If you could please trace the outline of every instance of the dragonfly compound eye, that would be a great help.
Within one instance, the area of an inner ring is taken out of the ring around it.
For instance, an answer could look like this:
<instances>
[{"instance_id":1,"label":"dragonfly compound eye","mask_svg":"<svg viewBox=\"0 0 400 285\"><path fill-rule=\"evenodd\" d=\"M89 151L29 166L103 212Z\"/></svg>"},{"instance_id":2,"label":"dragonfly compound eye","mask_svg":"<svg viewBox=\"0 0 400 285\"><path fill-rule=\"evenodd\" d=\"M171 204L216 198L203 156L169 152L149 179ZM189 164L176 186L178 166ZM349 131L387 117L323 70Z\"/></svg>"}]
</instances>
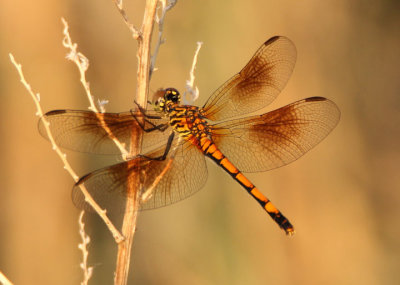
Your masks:
<instances>
[{"instance_id":1,"label":"dragonfly compound eye","mask_svg":"<svg viewBox=\"0 0 400 285\"><path fill-rule=\"evenodd\" d=\"M166 101L170 101L174 103L179 103L180 101L180 95L179 91L173 88L167 88L166 90L165 88L165 93L164 98L165 96Z\"/></svg>"}]
</instances>

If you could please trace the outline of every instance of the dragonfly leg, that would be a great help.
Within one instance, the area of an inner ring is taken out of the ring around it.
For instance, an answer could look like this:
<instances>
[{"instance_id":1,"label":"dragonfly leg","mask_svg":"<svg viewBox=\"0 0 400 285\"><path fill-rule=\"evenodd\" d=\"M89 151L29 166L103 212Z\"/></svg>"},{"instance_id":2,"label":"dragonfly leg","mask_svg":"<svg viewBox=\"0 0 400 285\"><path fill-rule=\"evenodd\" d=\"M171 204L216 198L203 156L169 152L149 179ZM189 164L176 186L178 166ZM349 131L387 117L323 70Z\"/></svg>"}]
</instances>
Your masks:
<instances>
[{"instance_id":1,"label":"dragonfly leg","mask_svg":"<svg viewBox=\"0 0 400 285\"><path fill-rule=\"evenodd\" d=\"M136 116L132 110L131 111L132 117L135 119L143 131L147 132L151 132L157 130L162 132L166 130L167 129L169 125L166 123L157 125L153 123L147 119L145 118L156 119L161 119L161 117L155 116L149 116L144 113L142 113L143 109L139 109L140 111L144 116L145 117L144 122L143 122L137 118L137 114ZM150 124L151 127L146 128L145 123Z\"/></svg>"},{"instance_id":2,"label":"dragonfly leg","mask_svg":"<svg viewBox=\"0 0 400 285\"><path fill-rule=\"evenodd\" d=\"M173 132L172 132L168 139L168 141L164 152L163 155L156 157L149 157L144 155L140 155L140 157L143 157L147 159L154 160L162 161L165 160L171 148L175 133Z\"/></svg>"}]
</instances>

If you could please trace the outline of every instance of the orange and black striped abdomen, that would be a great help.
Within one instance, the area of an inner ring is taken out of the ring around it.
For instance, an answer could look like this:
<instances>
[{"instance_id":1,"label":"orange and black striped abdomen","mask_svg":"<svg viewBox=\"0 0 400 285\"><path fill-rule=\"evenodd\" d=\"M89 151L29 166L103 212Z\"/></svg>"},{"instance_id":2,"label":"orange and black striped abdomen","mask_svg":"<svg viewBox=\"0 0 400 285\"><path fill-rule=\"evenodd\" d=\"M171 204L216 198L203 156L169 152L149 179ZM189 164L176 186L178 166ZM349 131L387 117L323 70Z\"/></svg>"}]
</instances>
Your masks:
<instances>
[{"instance_id":1,"label":"orange and black striped abdomen","mask_svg":"<svg viewBox=\"0 0 400 285\"><path fill-rule=\"evenodd\" d=\"M286 217L274 206L272 202L259 191L238 169L228 160L216 146L212 141L207 138L202 138L200 143L201 145L201 149L205 155L209 157L213 160L219 165L247 190L247 191L267 212L271 217L288 235L292 235L294 233L294 229L292 225Z\"/></svg>"}]
</instances>

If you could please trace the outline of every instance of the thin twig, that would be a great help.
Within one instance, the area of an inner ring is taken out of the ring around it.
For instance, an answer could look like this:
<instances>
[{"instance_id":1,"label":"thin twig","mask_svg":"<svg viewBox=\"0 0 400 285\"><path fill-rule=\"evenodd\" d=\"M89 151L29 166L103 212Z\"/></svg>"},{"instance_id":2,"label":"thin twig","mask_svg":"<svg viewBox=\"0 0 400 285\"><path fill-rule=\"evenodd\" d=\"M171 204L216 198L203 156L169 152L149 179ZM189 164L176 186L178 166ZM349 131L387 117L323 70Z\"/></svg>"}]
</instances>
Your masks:
<instances>
[{"instance_id":1,"label":"thin twig","mask_svg":"<svg viewBox=\"0 0 400 285\"><path fill-rule=\"evenodd\" d=\"M194 86L194 82L195 78L194 73L197 63L197 60L200 49L203 43L201 42L197 42L197 46L193 60L193 61L190 73L190 79L186 81L186 90L184 94L184 99L185 103L191 103L195 101L199 96L199 90L197 86ZM188 94L192 97L188 99Z\"/></svg>"},{"instance_id":2,"label":"thin twig","mask_svg":"<svg viewBox=\"0 0 400 285\"><path fill-rule=\"evenodd\" d=\"M85 225L83 221L84 211L81 211L78 222L79 224L79 232L81 237L82 243L79 244L78 247L82 252L82 264L81 262L80 266L82 269L84 274L84 278L82 282L81 281L81 285L87 285L89 280L91 277L93 273L93 267L88 267L87 263L87 259L89 254L87 247L90 242L90 237L86 234L85 229Z\"/></svg>"},{"instance_id":3,"label":"thin twig","mask_svg":"<svg viewBox=\"0 0 400 285\"><path fill-rule=\"evenodd\" d=\"M75 182L79 181L79 176L75 173L68 161L67 162L66 154L61 151L57 145L52 135L49 127L50 123L43 116L43 112L40 103L40 97L39 93L34 93L29 84L25 79L23 74L21 65L15 61L14 57L10 52L9 56L11 61L16 68L20 77L22 83L28 92L31 96L36 106L37 111L36 114L37 116L41 117L47 133L47 135L52 145L53 150L58 154L64 165L64 169L70 174ZM89 203L92 207L99 215L103 220L111 232L115 240L119 242L124 239L123 237L108 218L106 214L106 210L101 209L101 208L92 197L83 184L80 187L80 188L85 197L85 201Z\"/></svg>"},{"instance_id":4,"label":"thin twig","mask_svg":"<svg viewBox=\"0 0 400 285\"><path fill-rule=\"evenodd\" d=\"M94 112L97 112L97 109L94 103L93 97L91 93L89 85L86 79L86 72L89 67L89 61L87 57L82 53L77 51L78 44L73 43L69 33L69 27L67 22L64 18L60 18L64 26L64 30L63 31L64 37L62 42L64 47L70 50L66 57L69 60L73 61L77 66L79 70L80 74L80 81L84 88L88 98L90 105L89 109Z\"/></svg>"},{"instance_id":5,"label":"thin twig","mask_svg":"<svg viewBox=\"0 0 400 285\"><path fill-rule=\"evenodd\" d=\"M3 285L13 285L13 284L0 270L0 283Z\"/></svg>"},{"instance_id":6,"label":"thin twig","mask_svg":"<svg viewBox=\"0 0 400 285\"><path fill-rule=\"evenodd\" d=\"M128 187L127 191L133 195L128 195L123 222L122 230L125 240L118 244L118 252L114 284L119 285L126 285L127 283L130 261L130 257L134 234L136 229L137 218L139 207L139 201L141 185L140 184L140 173L132 173L132 177L130 177ZM137 80L138 84L136 98L138 104L145 108L147 103L147 97L149 86L150 52L150 46L157 4L157 0L147 0L145 8L144 15L139 37L137 37L138 45L138 50L137 54L138 60L138 65ZM141 134L131 138L131 144L130 155L134 156L140 153L142 138Z\"/></svg>"},{"instance_id":7,"label":"thin twig","mask_svg":"<svg viewBox=\"0 0 400 285\"><path fill-rule=\"evenodd\" d=\"M164 28L164 22L167 11L168 11L174 7L177 2L177 0L172 0L168 1L168 5L166 0L160 0L159 2L161 5L161 16L158 16L157 12L156 14L156 21L158 24L158 35L157 42L156 42L153 54L151 57L150 70L150 78L151 80L152 73L156 70L155 65L156 58L157 58L160 46L165 43L165 39L162 38L162 36Z\"/></svg>"},{"instance_id":8,"label":"thin twig","mask_svg":"<svg viewBox=\"0 0 400 285\"><path fill-rule=\"evenodd\" d=\"M134 26L129 20L129 19L124 9L123 8L123 1L121 0L113 0L119 12L123 18L125 23L130 31L131 31L132 37L136 40L141 36L140 32Z\"/></svg>"},{"instance_id":9,"label":"thin twig","mask_svg":"<svg viewBox=\"0 0 400 285\"><path fill-rule=\"evenodd\" d=\"M112 139L120 151L124 159L126 159L128 155L128 151L126 150L125 145L121 143L113 133L106 123L104 119L104 104L100 104L101 112L99 111L94 103L93 96L92 96L89 83L86 79L86 72L89 66L89 61L87 57L82 53L77 51L77 44L72 42L69 32L68 22L63 18L60 20L62 20L64 27L63 33L64 35L63 44L69 51L67 58L75 63L78 68L80 75L80 81L86 92L90 105L89 109L95 113L98 120L100 121L103 128L106 132L109 138Z\"/></svg>"}]
</instances>

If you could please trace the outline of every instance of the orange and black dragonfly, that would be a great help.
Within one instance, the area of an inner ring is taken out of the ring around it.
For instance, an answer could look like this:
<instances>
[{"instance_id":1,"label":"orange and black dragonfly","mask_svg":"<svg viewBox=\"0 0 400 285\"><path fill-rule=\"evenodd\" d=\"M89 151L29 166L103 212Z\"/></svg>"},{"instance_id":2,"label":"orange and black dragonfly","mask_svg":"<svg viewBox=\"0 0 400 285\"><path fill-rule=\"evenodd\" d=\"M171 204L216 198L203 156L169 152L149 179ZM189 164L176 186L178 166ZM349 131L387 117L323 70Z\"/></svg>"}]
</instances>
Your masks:
<instances>
[{"instance_id":1,"label":"orange and black dragonfly","mask_svg":"<svg viewBox=\"0 0 400 285\"><path fill-rule=\"evenodd\" d=\"M51 111L44 115L50 123L50 128L57 144L62 147L78 151L105 154L121 154L105 129L109 130L122 143L129 149L132 137L139 132L143 132L143 147L150 150L126 161L94 171L82 177L74 186L72 196L74 204L79 208L90 209L78 185L83 183L96 201L103 207L107 207L110 201L117 199L126 199L128 186L133 173L138 174L144 190L152 188L152 192L147 200L141 202L141 209L151 209L167 205L181 200L195 193L205 184L207 176L205 157L208 157L220 166L249 193L287 234L294 234L294 228L285 216L241 172L254 172L265 171L280 167L296 160L324 139L338 123L340 116L339 108L331 101L322 97L314 97L303 99L265 114L235 119L231 119L260 109L271 103L284 88L292 72L296 59L296 50L294 45L287 37L276 36L265 42L258 50L245 67L214 92L202 108L180 104L181 97L177 89L169 88L157 91L152 102L153 110L146 111L139 107L134 111L122 113L96 113L88 111L66 110ZM39 132L47 138L42 119L39 123Z\"/></svg>"}]
</instances>

